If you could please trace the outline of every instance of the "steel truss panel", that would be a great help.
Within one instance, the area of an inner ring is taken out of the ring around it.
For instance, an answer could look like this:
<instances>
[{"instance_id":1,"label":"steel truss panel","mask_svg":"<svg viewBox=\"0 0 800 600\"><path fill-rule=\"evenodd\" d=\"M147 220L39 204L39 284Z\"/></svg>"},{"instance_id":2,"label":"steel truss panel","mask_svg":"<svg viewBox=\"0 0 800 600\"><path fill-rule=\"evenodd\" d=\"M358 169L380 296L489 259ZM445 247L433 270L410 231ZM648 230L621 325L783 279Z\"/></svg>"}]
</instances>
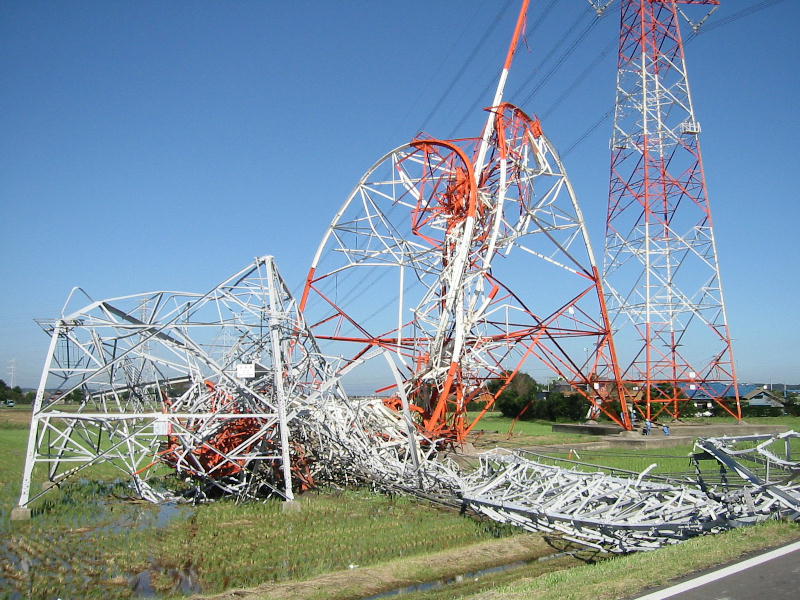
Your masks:
<instances>
[{"instance_id":1,"label":"steel truss panel","mask_svg":"<svg viewBox=\"0 0 800 600\"><path fill-rule=\"evenodd\" d=\"M20 505L29 503L31 477L35 465L45 465L51 482L58 482L100 461L111 464L134 481L141 494L154 495L147 482L155 465L165 463L198 482L198 493L222 493L244 496L257 495L262 487L292 499L292 465L288 426L309 399L320 395L319 384L332 380L327 361L320 355L272 258L264 256L204 294L161 291L96 301L76 310L67 309L58 320L41 324L52 339L35 400ZM67 302L75 305L82 291L75 289ZM326 394L339 394L335 385Z\"/></svg>"},{"instance_id":2,"label":"steel truss panel","mask_svg":"<svg viewBox=\"0 0 800 600\"><path fill-rule=\"evenodd\" d=\"M650 477L648 472L654 465L638 475L624 476L544 464L522 451L497 450L481 455L479 469L463 477L461 495L464 505L495 520L516 525L530 530L559 534L569 540L602 550L621 552L650 550L698 535L717 532L782 516L800 520L800 462L792 459L792 442L796 453L800 434L792 431L785 434L701 439L696 444L695 464L702 459L713 460L730 475L714 482L707 481L699 468L697 477L679 481Z\"/></svg>"},{"instance_id":3,"label":"steel truss panel","mask_svg":"<svg viewBox=\"0 0 800 600\"><path fill-rule=\"evenodd\" d=\"M762 514L782 515L800 520L800 461L791 459L800 452L800 432L790 431L781 434L770 435L733 436L701 439L696 442L693 458L698 468L698 478L703 488L710 496L730 502L737 501ZM721 475L717 482L706 481L698 463L704 459L712 459L720 463Z\"/></svg>"},{"instance_id":4,"label":"steel truss panel","mask_svg":"<svg viewBox=\"0 0 800 600\"><path fill-rule=\"evenodd\" d=\"M695 398L711 399L731 415L741 418L732 346L725 308L713 226L699 141L700 125L696 117L689 86L679 20L680 11L675 0L619 0L621 9L616 109L611 146L612 153L603 274L609 311L619 349L622 378L630 384L630 394L645 416L654 418L664 411L677 418L681 414L680 401ZM716 0L702 0L691 4L717 4Z\"/></svg>"},{"instance_id":5,"label":"steel truss panel","mask_svg":"<svg viewBox=\"0 0 800 600\"><path fill-rule=\"evenodd\" d=\"M602 287L580 207L560 159L536 121L508 102L491 109L491 134L485 154L483 140L452 140L418 139L387 154L367 171L336 215L319 246L308 275L301 305L314 334L329 354L340 354L355 362L375 347L390 350L402 375L402 390L418 415L426 436L462 440L475 422L466 420L466 405L475 402L487 410L527 359L536 358L587 398L598 412L611 398L618 398L613 345L604 311ZM390 381L378 390L396 394L390 402L399 407L399 389ZM486 384L494 379L502 384L491 393ZM619 414L607 411L618 422Z\"/></svg>"}]
</instances>

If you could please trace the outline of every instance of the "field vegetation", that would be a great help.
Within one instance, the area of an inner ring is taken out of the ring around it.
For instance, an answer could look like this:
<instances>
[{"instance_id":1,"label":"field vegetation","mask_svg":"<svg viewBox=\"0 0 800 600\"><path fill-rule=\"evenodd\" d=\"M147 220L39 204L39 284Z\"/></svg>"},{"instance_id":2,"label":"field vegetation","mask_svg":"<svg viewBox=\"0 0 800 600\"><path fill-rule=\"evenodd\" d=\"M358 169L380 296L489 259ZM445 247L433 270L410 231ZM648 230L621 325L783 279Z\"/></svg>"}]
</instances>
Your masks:
<instances>
[{"instance_id":1,"label":"field vegetation","mask_svg":"<svg viewBox=\"0 0 800 600\"><path fill-rule=\"evenodd\" d=\"M448 600L454 598L465 600L615 600L634 597L650 589L662 586L697 571L728 563L743 558L748 554L786 544L800 539L800 524L772 521L755 526L733 530L722 534L691 539L683 543L650 552L614 557L604 560L594 559L578 566L566 562L562 564L534 563L498 574L463 580L445 589L416 593L404 596L404 600Z\"/></svg>"},{"instance_id":2,"label":"field vegetation","mask_svg":"<svg viewBox=\"0 0 800 600\"><path fill-rule=\"evenodd\" d=\"M479 521L401 497L389 497L364 490L327 490L303 495L299 511L284 511L282 502L247 503L221 502L199 506L153 505L134 500L126 483L117 479L120 473L107 466L95 467L34 503L34 518L27 522L9 522L9 510L17 501L28 431L29 407L0 408L0 535L0 597L39 598L70 597L124 599L150 593L169 597L191 592L220 593L227 589L330 578L332 573L377 568L384 574L403 572L408 580L445 577L473 569L452 559L434 569L424 565L446 551L478 556L494 538L512 535L512 530L486 521ZM532 589L548 589L546 597L585 598L566 591L564 586L579 588L596 579L624 574L632 587L659 583L646 573L651 554L604 561L599 565L570 569L579 561L568 557L455 583L454 587L408 597L429 599L480 594L479 598L526 598ZM479 425L479 439L507 446L547 446L540 450L556 459L578 460L636 472L656 463L655 474L676 475L693 471L688 458L692 445L642 451L615 449L582 449L582 442L597 441L595 436L551 432L551 422L519 421L509 437L512 419L491 412ZM662 551L686 561L684 572L755 549L800 536L798 525L775 523L714 537L699 539ZM765 422L786 424L800 430L798 417L768 417ZM342 587L336 598L360 598L358 590ZM594 588L598 598L611 597L621 588ZM43 473L36 473L35 493L40 489ZM708 545L729 549L723 553L707 551ZM475 564L493 564L486 555ZM316 597L334 596L319 589ZM534 537L514 534L514 539Z\"/></svg>"},{"instance_id":3,"label":"field vegetation","mask_svg":"<svg viewBox=\"0 0 800 600\"><path fill-rule=\"evenodd\" d=\"M404 497L390 497L363 490L327 490L303 495L298 511L283 511L283 502L241 503L224 501L200 506L152 505L134 500L126 483L115 479L116 471L100 466L87 471L84 479L69 482L35 502L32 521L9 522L9 512L18 500L28 426L6 418L0 425L0 520L0 598L13 596L37 598L71 597L94 598L128 598L150 590L166 596L190 591L219 592L230 587L251 586L262 582L301 579L355 565L360 566L462 546L513 533L510 528L444 511ZM40 473L33 489L38 492L43 478Z\"/></svg>"}]
</instances>

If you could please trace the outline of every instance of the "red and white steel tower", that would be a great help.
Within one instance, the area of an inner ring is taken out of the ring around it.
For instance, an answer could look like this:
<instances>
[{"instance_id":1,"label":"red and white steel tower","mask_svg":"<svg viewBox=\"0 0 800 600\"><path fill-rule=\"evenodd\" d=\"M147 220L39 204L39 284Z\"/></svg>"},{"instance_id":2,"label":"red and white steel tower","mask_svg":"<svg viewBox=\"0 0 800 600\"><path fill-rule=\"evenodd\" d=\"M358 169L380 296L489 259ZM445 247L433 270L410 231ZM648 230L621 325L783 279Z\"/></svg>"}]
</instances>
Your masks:
<instances>
[{"instance_id":1,"label":"red and white steel tower","mask_svg":"<svg viewBox=\"0 0 800 600\"><path fill-rule=\"evenodd\" d=\"M677 418L682 413L681 400L704 398L736 417L741 418L732 345L724 301L714 231L699 140L700 129L690 91L679 19L694 5L717 5L719 0L619 0L621 11L615 117L611 145L611 173L605 241L604 279L609 311L615 333L622 375L637 406L650 418L666 412Z\"/></svg>"},{"instance_id":2,"label":"red and white steel tower","mask_svg":"<svg viewBox=\"0 0 800 600\"><path fill-rule=\"evenodd\" d=\"M502 99L505 82L523 30L529 2L523 1L482 137L449 140L420 137L389 152L366 172L332 221L314 257L299 306L326 353L343 357L342 376L360 369L364 376L386 381L375 393L390 393L387 404L416 414L416 422L429 439L462 441L530 359L540 363L568 383L591 404L592 414L604 413L623 427L630 427L624 390L621 386L600 275L579 204L559 156L543 131L540 121ZM381 358L389 361L392 377L375 369ZM622 410L613 407L619 398Z\"/></svg>"}]
</instances>

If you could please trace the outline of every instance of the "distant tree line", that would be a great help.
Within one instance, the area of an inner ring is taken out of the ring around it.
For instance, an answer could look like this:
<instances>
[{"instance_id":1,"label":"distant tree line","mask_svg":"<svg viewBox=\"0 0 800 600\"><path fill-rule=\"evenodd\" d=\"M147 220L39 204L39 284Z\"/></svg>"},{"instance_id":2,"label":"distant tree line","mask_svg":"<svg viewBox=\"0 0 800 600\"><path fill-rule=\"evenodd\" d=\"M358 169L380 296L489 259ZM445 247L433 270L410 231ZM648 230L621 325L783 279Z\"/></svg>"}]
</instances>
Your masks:
<instances>
[{"instance_id":1,"label":"distant tree line","mask_svg":"<svg viewBox=\"0 0 800 600\"><path fill-rule=\"evenodd\" d=\"M588 406L587 402L579 393L565 393L558 391L548 391L547 387L537 382L527 373L518 372L496 400L495 407L506 417L515 418L519 416L521 420L576 421L585 417ZM494 395L501 389L503 381L499 380L493 380L487 385L488 391Z\"/></svg>"},{"instance_id":2,"label":"distant tree line","mask_svg":"<svg viewBox=\"0 0 800 600\"><path fill-rule=\"evenodd\" d=\"M0 404L4 404L10 401L16 404L32 404L35 398L35 392L31 391L25 392L18 386L10 387L0 378Z\"/></svg>"}]
</instances>

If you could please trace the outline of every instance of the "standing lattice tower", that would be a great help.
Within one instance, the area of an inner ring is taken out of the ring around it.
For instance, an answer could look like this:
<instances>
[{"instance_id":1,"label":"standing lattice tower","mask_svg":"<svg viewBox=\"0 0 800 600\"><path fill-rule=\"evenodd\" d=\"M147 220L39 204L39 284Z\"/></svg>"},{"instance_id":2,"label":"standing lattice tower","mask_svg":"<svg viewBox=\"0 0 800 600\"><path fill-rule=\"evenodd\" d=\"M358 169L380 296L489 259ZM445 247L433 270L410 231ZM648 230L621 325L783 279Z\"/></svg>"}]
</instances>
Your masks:
<instances>
[{"instance_id":1,"label":"standing lattice tower","mask_svg":"<svg viewBox=\"0 0 800 600\"><path fill-rule=\"evenodd\" d=\"M642 413L652 419L665 412L677 418L682 412L681 401L698 400L713 402L737 418L741 417L732 346L724 300L711 212L699 139L700 129L690 91L679 19L698 4L714 10L719 0L618 0L621 8L615 117L611 145L611 175L605 240L604 273L609 311L619 350L620 367L630 395Z\"/></svg>"}]
</instances>

